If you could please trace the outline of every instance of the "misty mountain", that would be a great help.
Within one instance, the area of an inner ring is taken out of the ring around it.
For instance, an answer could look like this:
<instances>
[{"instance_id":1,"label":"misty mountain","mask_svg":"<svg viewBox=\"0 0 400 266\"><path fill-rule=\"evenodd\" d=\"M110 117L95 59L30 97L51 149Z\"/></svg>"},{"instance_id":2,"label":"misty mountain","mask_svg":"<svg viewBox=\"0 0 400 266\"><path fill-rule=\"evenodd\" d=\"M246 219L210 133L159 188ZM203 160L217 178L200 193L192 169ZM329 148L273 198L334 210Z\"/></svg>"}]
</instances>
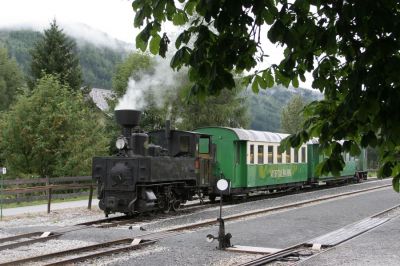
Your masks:
<instances>
[{"instance_id":1,"label":"misty mountain","mask_svg":"<svg viewBox=\"0 0 400 266\"><path fill-rule=\"evenodd\" d=\"M84 84L91 87L106 89L111 89L111 80L117 64L123 60L128 54L131 48L128 44L110 37L104 33L94 30L82 24L79 31L67 27L65 32L76 41L79 56L83 74ZM308 102L321 99L323 95L316 91L301 88L295 89L291 88L275 87L267 90L260 90L259 94L254 94L250 89L245 92L246 97L251 120L250 128L256 130L281 132L280 119L282 109L290 100L294 95L299 94ZM36 41L42 36L41 32L33 30L0 30L0 45L5 46L8 50L12 57L14 57L26 75L29 75L31 58L29 52L33 48Z\"/></svg>"},{"instance_id":2,"label":"misty mountain","mask_svg":"<svg viewBox=\"0 0 400 266\"><path fill-rule=\"evenodd\" d=\"M318 91L302 88L287 88L279 86L264 90L260 90L258 94L253 93L250 88L244 93L246 93L250 116L251 116L251 120L250 129L256 130L278 132L282 132L280 122L282 109L285 107L292 97L299 94L303 97L306 102L309 102L322 99L323 95Z\"/></svg>"},{"instance_id":3,"label":"misty mountain","mask_svg":"<svg viewBox=\"0 0 400 266\"><path fill-rule=\"evenodd\" d=\"M121 41L112 38L103 33L89 35L89 29L86 29L86 38L81 37L76 35L71 37L76 41L77 45L78 54L83 73L84 85L94 87L109 89L111 88L111 80L117 64L123 60L128 54L127 44ZM9 52L16 60L25 74L29 77L30 69L30 64L31 58L29 52L34 46L36 42L42 35L42 33L34 30L6 30L4 29L0 31L0 44L8 49ZM93 42L90 42L90 36L92 36ZM108 40L108 45L102 45Z\"/></svg>"}]
</instances>

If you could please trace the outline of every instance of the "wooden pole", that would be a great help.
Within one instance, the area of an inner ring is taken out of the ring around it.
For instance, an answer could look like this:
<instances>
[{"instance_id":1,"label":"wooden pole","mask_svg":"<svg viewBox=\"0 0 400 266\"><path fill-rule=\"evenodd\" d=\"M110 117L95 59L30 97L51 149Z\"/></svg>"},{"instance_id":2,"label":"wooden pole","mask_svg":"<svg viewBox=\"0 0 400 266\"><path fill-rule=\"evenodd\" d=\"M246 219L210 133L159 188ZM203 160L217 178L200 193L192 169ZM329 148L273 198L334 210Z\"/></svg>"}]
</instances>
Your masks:
<instances>
[{"instance_id":1,"label":"wooden pole","mask_svg":"<svg viewBox=\"0 0 400 266\"><path fill-rule=\"evenodd\" d=\"M50 188L52 187L48 188L48 202L47 209L47 213L50 213L51 200L52 188Z\"/></svg>"},{"instance_id":2,"label":"wooden pole","mask_svg":"<svg viewBox=\"0 0 400 266\"><path fill-rule=\"evenodd\" d=\"M91 183L90 187L89 196L88 205L88 209L91 209L92 202L93 190L93 186Z\"/></svg>"}]
</instances>

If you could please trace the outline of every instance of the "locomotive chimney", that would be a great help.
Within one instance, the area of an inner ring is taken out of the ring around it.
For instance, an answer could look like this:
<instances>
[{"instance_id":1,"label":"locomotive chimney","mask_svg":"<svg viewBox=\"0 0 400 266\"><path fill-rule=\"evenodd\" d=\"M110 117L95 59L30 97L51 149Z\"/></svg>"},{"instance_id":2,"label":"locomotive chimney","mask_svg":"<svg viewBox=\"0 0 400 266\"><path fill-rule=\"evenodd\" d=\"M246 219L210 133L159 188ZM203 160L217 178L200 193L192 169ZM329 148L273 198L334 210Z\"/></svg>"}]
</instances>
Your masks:
<instances>
[{"instance_id":1,"label":"locomotive chimney","mask_svg":"<svg viewBox=\"0 0 400 266\"><path fill-rule=\"evenodd\" d=\"M127 153L129 157L137 155L141 155L143 156L147 155L148 139L148 135L145 133L137 132L133 133L133 129L139 125L141 111L137 110L115 110L115 117L118 124L122 126L122 132L128 143L127 149Z\"/></svg>"},{"instance_id":2,"label":"locomotive chimney","mask_svg":"<svg viewBox=\"0 0 400 266\"><path fill-rule=\"evenodd\" d=\"M131 110L123 109L121 110L115 110L115 115L116 121L118 124L122 126L123 134L125 137L129 139L131 137L133 128L139 125L141 111L137 110Z\"/></svg>"}]
</instances>

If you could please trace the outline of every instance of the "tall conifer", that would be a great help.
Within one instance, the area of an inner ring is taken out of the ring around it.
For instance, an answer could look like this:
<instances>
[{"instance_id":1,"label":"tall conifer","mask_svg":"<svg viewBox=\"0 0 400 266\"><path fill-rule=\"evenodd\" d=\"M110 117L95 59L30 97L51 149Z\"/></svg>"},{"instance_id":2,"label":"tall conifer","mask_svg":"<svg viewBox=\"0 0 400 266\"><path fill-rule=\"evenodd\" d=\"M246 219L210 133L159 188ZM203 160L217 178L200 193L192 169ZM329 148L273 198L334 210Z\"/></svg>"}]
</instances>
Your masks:
<instances>
[{"instance_id":1,"label":"tall conifer","mask_svg":"<svg viewBox=\"0 0 400 266\"><path fill-rule=\"evenodd\" d=\"M46 74L52 74L58 76L61 82L75 90L79 89L82 83L82 73L76 51L76 46L75 42L64 34L62 28L61 30L54 19L49 28L44 31L44 35L35 45L35 46L31 52L32 60L31 67L31 71L33 78L33 85L42 77Z\"/></svg>"},{"instance_id":2,"label":"tall conifer","mask_svg":"<svg viewBox=\"0 0 400 266\"><path fill-rule=\"evenodd\" d=\"M0 111L7 110L12 102L13 102L17 93L17 89L24 85L24 80L22 72L18 66L15 60L8 55L8 51L0 46Z\"/></svg>"}]
</instances>

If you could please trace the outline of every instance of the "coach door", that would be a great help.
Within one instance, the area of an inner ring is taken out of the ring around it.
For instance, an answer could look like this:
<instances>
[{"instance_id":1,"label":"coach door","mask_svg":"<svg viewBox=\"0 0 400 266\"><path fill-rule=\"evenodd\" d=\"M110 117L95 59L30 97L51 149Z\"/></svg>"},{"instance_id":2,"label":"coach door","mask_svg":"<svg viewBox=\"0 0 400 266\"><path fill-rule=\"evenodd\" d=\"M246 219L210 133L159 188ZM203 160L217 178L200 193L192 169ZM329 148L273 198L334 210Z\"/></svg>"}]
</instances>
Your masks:
<instances>
[{"instance_id":1,"label":"coach door","mask_svg":"<svg viewBox=\"0 0 400 266\"><path fill-rule=\"evenodd\" d=\"M199 174L200 180L200 185L207 185L210 183L212 156L210 136L200 136L199 138L198 159Z\"/></svg>"}]
</instances>

